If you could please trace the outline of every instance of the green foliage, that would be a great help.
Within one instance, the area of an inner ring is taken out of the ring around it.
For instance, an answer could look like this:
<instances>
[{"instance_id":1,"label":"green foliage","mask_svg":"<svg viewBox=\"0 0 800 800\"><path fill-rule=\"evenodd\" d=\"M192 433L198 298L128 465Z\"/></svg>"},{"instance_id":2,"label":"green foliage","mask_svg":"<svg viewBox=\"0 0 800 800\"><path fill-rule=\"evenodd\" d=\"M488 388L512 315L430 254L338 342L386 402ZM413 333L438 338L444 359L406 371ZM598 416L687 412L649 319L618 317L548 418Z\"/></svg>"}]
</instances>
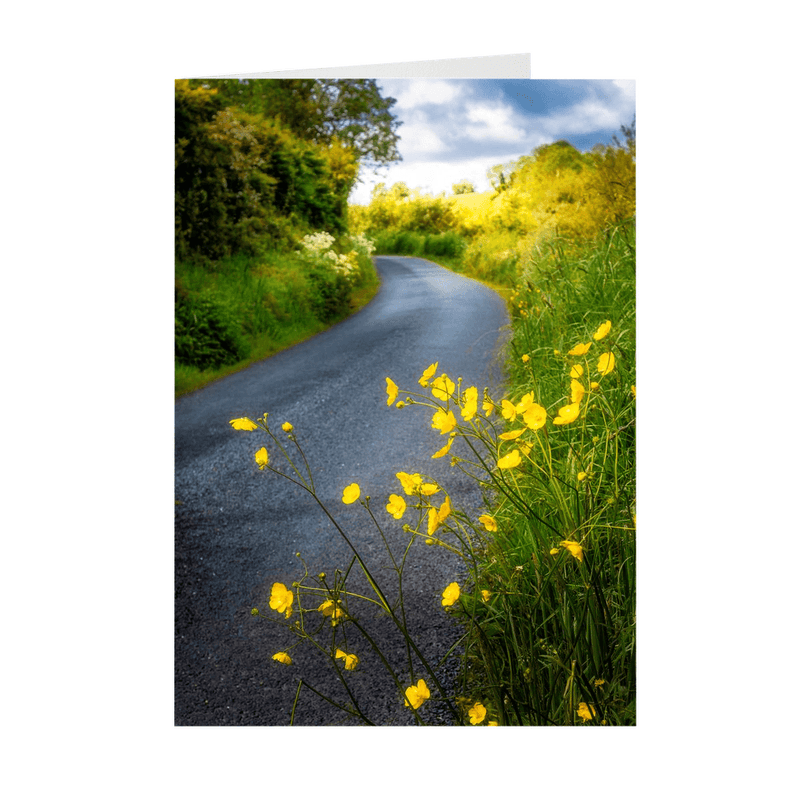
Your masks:
<instances>
[{"instance_id":1,"label":"green foliage","mask_svg":"<svg viewBox=\"0 0 800 800\"><path fill-rule=\"evenodd\" d=\"M594 169L587 185L588 207L592 217L598 227L615 226L635 215L636 200L635 151L635 119L630 127L622 126L625 141L624 146L615 136L610 147L596 147L592 153Z\"/></svg>"},{"instance_id":2,"label":"green foliage","mask_svg":"<svg viewBox=\"0 0 800 800\"><path fill-rule=\"evenodd\" d=\"M611 147L600 146L585 154L564 140L541 146L517 160L493 166L488 173L495 191L481 194L466 191L465 181L452 187L459 193L450 198L429 196L398 182L389 188L380 183L374 188L369 205L350 208L350 226L373 236L382 254L437 255L461 259L460 270L496 285L514 286L526 261L542 252L550 241L591 242L601 233L616 229L627 220L635 219L635 122L629 127L623 126L624 143L613 137ZM447 232L459 234L457 247L443 237ZM422 237L435 235L442 238L426 240Z\"/></svg>"},{"instance_id":3,"label":"green foliage","mask_svg":"<svg viewBox=\"0 0 800 800\"><path fill-rule=\"evenodd\" d=\"M444 197L424 194L417 190L411 192L404 183L397 183L388 189L382 183L374 187L370 204L360 215L358 226L373 236L388 230L402 230L423 234L440 234L456 229L458 222L452 200Z\"/></svg>"},{"instance_id":4,"label":"green foliage","mask_svg":"<svg viewBox=\"0 0 800 800\"><path fill-rule=\"evenodd\" d=\"M585 389L578 419L543 437L530 456L537 466L496 494L497 533L481 564L478 583L495 597L484 609L472 634L473 666L493 705L500 705L517 724L569 724L579 698L598 711L596 720L618 725L635 724L636 666L635 605L636 440L635 435L635 262L629 232L614 230L610 236L573 250L569 256L557 241L526 265L525 275L513 295L513 338L508 360L511 403L528 396L555 409L571 403L571 369L580 368L579 382ZM614 369L604 376L598 372L599 356L610 352L615 355ZM571 557L558 540L580 543L583 560ZM613 321L608 334L597 340L592 337L606 319ZM569 350L582 343L592 343L586 356L570 355ZM508 427L518 428L525 423L517 418Z\"/></svg>"},{"instance_id":5,"label":"green foliage","mask_svg":"<svg viewBox=\"0 0 800 800\"><path fill-rule=\"evenodd\" d=\"M475 193L475 187L473 183L465 179L452 185L452 190L455 195Z\"/></svg>"},{"instance_id":6,"label":"green foliage","mask_svg":"<svg viewBox=\"0 0 800 800\"><path fill-rule=\"evenodd\" d=\"M390 113L396 99L382 97L374 79L322 79L256 79L244 80L214 79L192 80L191 85L213 87L222 97L226 105L235 106L249 113L275 119L302 140L327 147L337 141L355 154L356 160L372 165L384 165L401 160L397 149L399 121Z\"/></svg>"},{"instance_id":7,"label":"green foliage","mask_svg":"<svg viewBox=\"0 0 800 800\"><path fill-rule=\"evenodd\" d=\"M231 371L231 365L264 357L320 331L332 322L342 318L368 301L377 290L379 283L371 257L372 243L363 237L341 237L338 241L328 234L319 233L340 251L336 260L309 258L295 238L292 251L271 250L255 256L241 252L213 261L177 261L176 266L176 394L189 391Z\"/></svg>"},{"instance_id":8,"label":"green foliage","mask_svg":"<svg viewBox=\"0 0 800 800\"><path fill-rule=\"evenodd\" d=\"M213 89L192 88L187 81L176 81L175 233L177 258L200 257L218 259L240 251L254 254L265 248L286 245L288 228L323 228L340 233L346 229L347 198L358 173L356 154L336 139L322 145L300 139L277 121L230 107L221 107L222 100Z\"/></svg>"},{"instance_id":9,"label":"green foliage","mask_svg":"<svg viewBox=\"0 0 800 800\"><path fill-rule=\"evenodd\" d=\"M398 255L447 257L457 259L462 256L467 246L466 240L459 234L453 231L436 234L426 234L405 230L394 230L375 235L374 239L377 252Z\"/></svg>"},{"instance_id":10,"label":"green foliage","mask_svg":"<svg viewBox=\"0 0 800 800\"><path fill-rule=\"evenodd\" d=\"M238 362L248 355L249 347L241 332L242 322L232 309L211 294L206 293L193 296L176 290L175 315L175 359L183 364L201 369L214 368L222 364Z\"/></svg>"}]
</instances>

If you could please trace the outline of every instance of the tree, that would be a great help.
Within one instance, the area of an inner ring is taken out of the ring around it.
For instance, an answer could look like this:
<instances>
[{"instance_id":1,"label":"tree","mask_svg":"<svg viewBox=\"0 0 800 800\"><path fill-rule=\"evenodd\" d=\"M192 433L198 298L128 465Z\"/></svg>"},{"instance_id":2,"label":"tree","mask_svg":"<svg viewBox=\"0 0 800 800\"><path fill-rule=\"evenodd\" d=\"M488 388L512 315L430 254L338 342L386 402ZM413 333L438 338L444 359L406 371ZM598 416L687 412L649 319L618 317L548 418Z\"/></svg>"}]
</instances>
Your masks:
<instances>
[{"instance_id":1,"label":"tree","mask_svg":"<svg viewBox=\"0 0 800 800\"><path fill-rule=\"evenodd\" d=\"M506 190L510 186L511 177L517 165L512 161L505 164L500 164L492 166L487 172L487 176L494 190L499 193Z\"/></svg>"},{"instance_id":2,"label":"tree","mask_svg":"<svg viewBox=\"0 0 800 800\"><path fill-rule=\"evenodd\" d=\"M454 195L464 194L475 193L475 187L473 183L465 179L464 179L459 182L453 184L452 188Z\"/></svg>"},{"instance_id":3,"label":"tree","mask_svg":"<svg viewBox=\"0 0 800 800\"><path fill-rule=\"evenodd\" d=\"M329 144L318 144L299 138L278 121L225 104L214 87L190 86L188 81L176 81L175 223L176 253L179 258L189 258L199 254L214 259L239 251L251 250L270 238L277 244L285 240L288 225L306 225L339 233L346 228L347 198L359 169L351 149L345 147L334 137Z\"/></svg>"},{"instance_id":4,"label":"tree","mask_svg":"<svg viewBox=\"0 0 800 800\"><path fill-rule=\"evenodd\" d=\"M300 138L319 144L330 145L335 139L344 147L352 149L359 161L370 167L385 165L401 160L397 147L399 136L396 131L401 123L390 113L396 99L382 97L374 79L262 79L240 80L209 79L192 81L196 85L205 85L216 89L225 102L249 112L278 120Z\"/></svg>"},{"instance_id":5,"label":"tree","mask_svg":"<svg viewBox=\"0 0 800 800\"><path fill-rule=\"evenodd\" d=\"M630 126L620 126L625 142L621 142L617 136L613 136L611 146L596 146L591 153L594 169L588 187L592 201L592 210L598 224L603 226L616 225L635 216L636 212L635 130L635 118Z\"/></svg>"}]
</instances>

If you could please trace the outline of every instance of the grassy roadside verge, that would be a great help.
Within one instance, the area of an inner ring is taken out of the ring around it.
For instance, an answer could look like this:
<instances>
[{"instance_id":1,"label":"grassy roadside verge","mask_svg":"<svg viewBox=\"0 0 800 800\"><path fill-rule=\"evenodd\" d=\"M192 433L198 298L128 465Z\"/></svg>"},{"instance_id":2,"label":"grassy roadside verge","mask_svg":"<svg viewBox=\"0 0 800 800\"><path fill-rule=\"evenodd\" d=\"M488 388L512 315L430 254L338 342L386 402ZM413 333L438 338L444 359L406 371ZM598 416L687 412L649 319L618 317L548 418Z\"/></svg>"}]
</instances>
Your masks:
<instances>
[{"instance_id":1,"label":"grassy roadside verge","mask_svg":"<svg viewBox=\"0 0 800 800\"><path fill-rule=\"evenodd\" d=\"M585 244L555 238L531 250L517 265L515 282L506 288L513 329L506 355L506 395L485 407L483 423L498 430L485 442L496 451L497 465L486 488L490 501L486 549L474 552L475 566L460 609L468 633L463 691L500 725L636 725L636 388L635 229L627 223ZM469 263L450 267L469 276Z\"/></svg>"},{"instance_id":2,"label":"grassy roadside verge","mask_svg":"<svg viewBox=\"0 0 800 800\"><path fill-rule=\"evenodd\" d=\"M175 398L198 389L322 332L364 307L378 292L380 281L371 258L363 253L358 255L358 267L346 281L332 277L329 270L314 268L296 254L273 252L257 257L240 255L211 264L202 265L177 262L176 267L176 331Z\"/></svg>"},{"instance_id":3,"label":"grassy roadside verge","mask_svg":"<svg viewBox=\"0 0 800 800\"><path fill-rule=\"evenodd\" d=\"M507 355L508 393L502 412L508 439L500 454L518 453L520 466L508 472L508 492L496 492L492 512L497 528L489 548L480 562L476 587L491 593L471 631L472 674L487 705L499 710L505 724L593 724L634 725L636 721L636 393L635 240L632 230L617 230L587 246L562 247L558 242L526 263L512 297L512 334ZM547 425L529 411L531 404L540 404L548 414Z\"/></svg>"}]
</instances>

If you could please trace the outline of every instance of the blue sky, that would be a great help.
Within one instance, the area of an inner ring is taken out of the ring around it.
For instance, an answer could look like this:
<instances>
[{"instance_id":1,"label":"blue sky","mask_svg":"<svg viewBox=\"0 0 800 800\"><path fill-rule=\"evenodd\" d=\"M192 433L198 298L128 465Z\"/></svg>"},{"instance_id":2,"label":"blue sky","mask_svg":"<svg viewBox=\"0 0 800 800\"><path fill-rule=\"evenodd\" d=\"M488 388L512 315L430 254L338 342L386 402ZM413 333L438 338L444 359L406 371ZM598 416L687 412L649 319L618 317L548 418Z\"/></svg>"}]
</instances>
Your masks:
<instances>
[{"instance_id":1,"label":"blue sky","mask_svg":"<svg viewBox=\"0 0 800 800\"><path fill-rule=\"evenodd\" d=\"M382 181L388 186L401 181L426 193L451 192L452 184L462 179L472 180L479 192L491 188L485 173L494 165L516 159L541 145L565 139L584 152L598 143L608 144L623 124L630 125L635 113L634 80L503 80L499 79L377 78L381 94L398 100L391 110L401 122L399 150L403 160L376 173L362 169L361 180L351 195L351 203L368 203L373 186Z\"/></svg>"}]
</instances>

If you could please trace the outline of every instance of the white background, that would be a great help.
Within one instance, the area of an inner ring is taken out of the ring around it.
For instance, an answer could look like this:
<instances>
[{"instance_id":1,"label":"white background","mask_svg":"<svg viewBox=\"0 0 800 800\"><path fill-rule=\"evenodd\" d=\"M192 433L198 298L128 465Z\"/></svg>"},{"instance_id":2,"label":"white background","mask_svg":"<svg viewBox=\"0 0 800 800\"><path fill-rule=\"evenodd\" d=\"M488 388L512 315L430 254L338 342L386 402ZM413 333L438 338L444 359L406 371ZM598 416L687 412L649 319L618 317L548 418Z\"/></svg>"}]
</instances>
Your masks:
<instances>
[{"instance_id":1,"label":"white background","mask_svg":"<svg viewBox=\"0 0 800 800\"><path fill-rule=\"evenodd\" d=\"M795 227L794 95L786 76L797 70L784 3L761 3L757 17L729 6L680 2L644 12L640 3L547 5L495 2L482 7L408 0L401 4L141 3L123 6L87 2L7 10L4 47L5 257L4 315L6 458L4 596L5 777L10 797L52 797L66 791L86 797L239 797L250 789L265 795L498 796L509 791L535 797L551 791L608 798L787 796L795 713L797 516L787 502L794 493L796 448L793 288L798 256L788 240ZM533 78L634 78L637 82L639 401L639 713L633 729L360 730L174 729L172 674L172 105L174 78L530 52Z\"/></svg>"}]
</instances>

